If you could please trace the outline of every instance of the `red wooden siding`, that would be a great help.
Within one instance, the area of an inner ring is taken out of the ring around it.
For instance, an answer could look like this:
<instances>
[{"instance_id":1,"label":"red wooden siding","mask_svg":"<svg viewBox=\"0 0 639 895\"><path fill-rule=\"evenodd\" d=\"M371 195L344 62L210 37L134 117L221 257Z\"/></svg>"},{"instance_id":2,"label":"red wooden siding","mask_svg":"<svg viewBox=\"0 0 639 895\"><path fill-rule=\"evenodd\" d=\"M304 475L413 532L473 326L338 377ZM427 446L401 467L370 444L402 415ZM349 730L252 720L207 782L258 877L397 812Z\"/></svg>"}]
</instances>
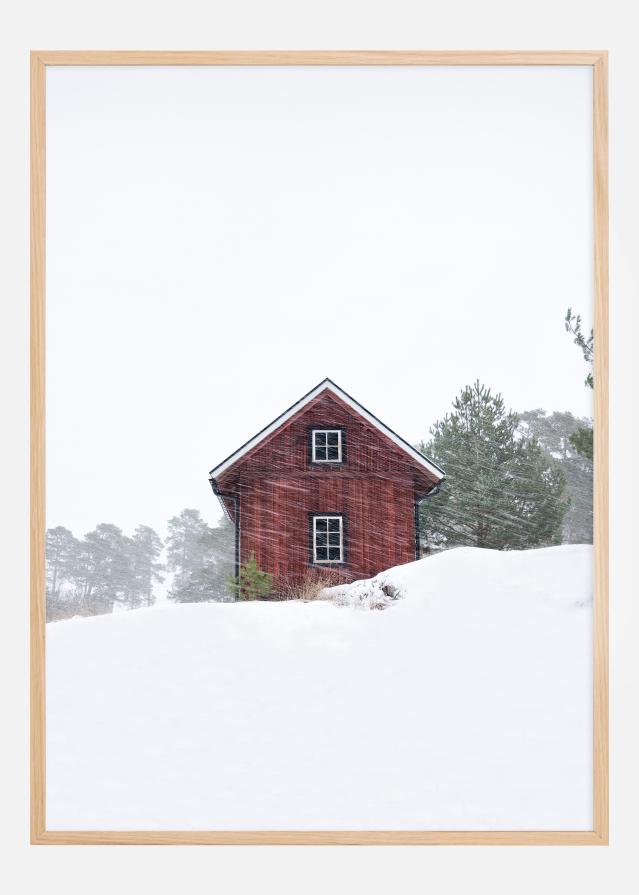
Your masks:
<instances>
[{"instance_id":1,"label":"red wooden siding","mask_svg":"<svg viewBox=\"0 0 639 895\"><path fill-rule=\"evenodd\" d=\"M324 392L225 472L218 480L219 491L237 496L240 507L240 558L243 563L253 551L259 566L274 575L277 581L301 579L311 566L310 538L310 513L343 515L345 519L345 564L338 566L320 564L318 568L338 570L343 580L371 576L386 568L413 560L415 556L414 502L431 488L436 481L393 442L333 394ZM309 444L311 428L342 428L344 463L313 464L310 457ZM227 502L228 509L233 513L233 503Z\"/></svg>"}]
</instances>

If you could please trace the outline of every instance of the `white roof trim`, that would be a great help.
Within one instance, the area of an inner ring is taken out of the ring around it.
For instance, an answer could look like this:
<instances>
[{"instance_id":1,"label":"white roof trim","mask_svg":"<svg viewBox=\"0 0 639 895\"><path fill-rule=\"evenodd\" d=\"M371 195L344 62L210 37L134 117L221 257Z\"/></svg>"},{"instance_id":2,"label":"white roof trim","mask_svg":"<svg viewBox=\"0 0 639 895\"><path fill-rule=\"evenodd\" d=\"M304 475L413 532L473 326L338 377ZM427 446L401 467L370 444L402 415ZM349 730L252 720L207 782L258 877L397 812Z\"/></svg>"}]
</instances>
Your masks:
<instances>
[{"instance_id":1,"label":"white roof trim","mask_svg":"<svg viewBox=\"0 0 639 895\"><path fill-rule=\"evenodd\" d=\"M305 406L324 391L328 391L334 394L373 426L430 473L440 482L445 478L445 472L384 424L332 381L327 378L320 383L228 457L217 466L210 471L210 478L214 479L221 475L245 455L285 423Z\"/></svg>"}]
</instances>

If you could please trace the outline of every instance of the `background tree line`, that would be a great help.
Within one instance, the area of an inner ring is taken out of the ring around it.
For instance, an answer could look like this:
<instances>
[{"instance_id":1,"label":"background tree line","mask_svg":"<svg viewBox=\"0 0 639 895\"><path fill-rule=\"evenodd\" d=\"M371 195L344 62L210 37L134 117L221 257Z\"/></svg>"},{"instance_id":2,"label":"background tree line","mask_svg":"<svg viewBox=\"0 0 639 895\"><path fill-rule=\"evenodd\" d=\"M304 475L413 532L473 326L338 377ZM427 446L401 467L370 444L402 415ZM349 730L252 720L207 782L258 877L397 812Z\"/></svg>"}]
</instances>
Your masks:
<instances>
[{"instance_id":1,"label":"background tree line","mask_svg":"<svg viewBox=\"0 0 639 895\"><path fill-rule=\"evenodd\" d=\"M116 609L132 609L152 605L156 599L156 587L164 582L168 571L172 576L166 597L177 602L229 599L228 577L233 568L234 545L233 526L225 519L216 527L208 526L197 510L186 509L168 521L168 536L165 542L151 527L139 525L130 538L114 524L102 523L81 538L76 538L70 530L61 526L48 529L46 535L46 592L47 622L82 615L108 614Z\"/></svg>"}]
</instances>

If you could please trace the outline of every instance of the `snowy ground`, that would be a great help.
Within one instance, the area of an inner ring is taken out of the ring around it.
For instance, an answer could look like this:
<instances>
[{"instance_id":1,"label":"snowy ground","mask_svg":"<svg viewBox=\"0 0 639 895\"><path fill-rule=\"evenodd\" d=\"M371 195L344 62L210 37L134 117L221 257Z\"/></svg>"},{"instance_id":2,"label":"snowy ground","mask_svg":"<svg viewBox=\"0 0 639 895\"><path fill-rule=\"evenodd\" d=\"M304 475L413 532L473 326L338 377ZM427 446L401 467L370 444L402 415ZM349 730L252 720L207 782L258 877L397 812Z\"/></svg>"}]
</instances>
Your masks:
<instances>
[{"instance_id":1,"label":"snowy ground","mask_svg":"<svg viewBox=\"0 0 639 895\"><path fill-rule=\"evenodd\" d=\"M592 630L590 546L566 546L535 551L504 553L463 548L388 571L378 578L405 594L383 612L368 612L323 602L169 605L47 626L47 829L591 829ZM359 603L363 588L356 584L348 602Z\"/></svg>"}]
</instances>

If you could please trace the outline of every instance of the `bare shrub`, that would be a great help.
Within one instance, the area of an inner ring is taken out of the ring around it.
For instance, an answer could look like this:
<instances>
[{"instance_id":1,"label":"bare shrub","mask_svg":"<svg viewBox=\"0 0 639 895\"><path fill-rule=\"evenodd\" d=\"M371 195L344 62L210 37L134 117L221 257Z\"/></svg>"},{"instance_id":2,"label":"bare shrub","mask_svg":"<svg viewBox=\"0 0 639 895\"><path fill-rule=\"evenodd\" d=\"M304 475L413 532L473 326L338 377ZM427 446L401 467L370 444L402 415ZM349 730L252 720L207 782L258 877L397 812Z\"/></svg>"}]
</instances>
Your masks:
<instances>
[{"instance_id":1,"label":"bare shrub","mask_svg":"<svg viewBox=\"0 0 639 895\"><path fill-rule=\"evenodd\" d=\"M309 569L302 579L283 582L278 588L278 598L282 600L299 600L305 602L324 599L331 600L330 596L322 594L326 589L353 580L352 574L336 569Z\"/></svg>"}]
</instances>

